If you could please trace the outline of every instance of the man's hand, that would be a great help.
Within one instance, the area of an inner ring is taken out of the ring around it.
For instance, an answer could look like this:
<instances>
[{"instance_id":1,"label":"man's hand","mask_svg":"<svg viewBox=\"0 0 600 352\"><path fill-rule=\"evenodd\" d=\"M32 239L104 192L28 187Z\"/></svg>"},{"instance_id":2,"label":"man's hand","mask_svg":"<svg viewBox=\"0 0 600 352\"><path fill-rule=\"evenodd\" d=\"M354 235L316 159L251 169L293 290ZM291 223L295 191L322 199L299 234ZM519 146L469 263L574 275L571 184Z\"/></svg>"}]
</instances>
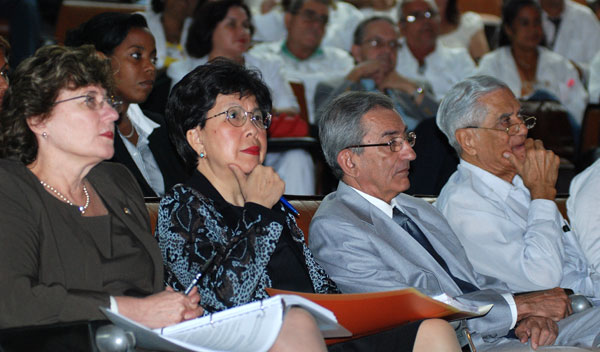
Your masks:
<instances>
[{"instance_id":1,"label":"man's hand","mask_svg":"<svg viewBox=\"0 0 600 352\"><path fill-rule=\"evenodd\" d=\"M352 71L346 76L346 79L352 82L357 82L361 79L366 78L370 78L376 81L376 77L382 69L382 61L375 59L373 60L367 60L360 63L356 65Z\"/></svg>"},{"instance_id":2,"label":"man's hand","mask_svg":"<svg viewBox=\"0 0 600 352\"><path fill-rule=\"evenodd\" d=\"M523 320L531 316L535 316L546 317L554 321L559 321L572 313L570 301L563 289L557 287L550 290L540 291L519 295L514 297L518 314L517 321Z\"/></svg>"},{"instance_id":3,"label":"man's hand","mask_svg":"<svg viewBox=\"0 0 600 352\"><path fill-rule=\"evenodd\" d=\"M558 327L556 323L550 319L545 317L531 316L519 322L519 323L515 330L516 335L523 344L530 340L530 345L535 351L539 346L552 345L554 342L558 334Z\"/></svg>"},{"instance_id":4,"label":"man's hand","mask_svg":"<svg viewBox=\"0 0 600 352\"><path fill-rule=\"evenodd\" d=\"M532 199L545 199L554 200L556 193L555 185L557 180L560 161L559 157L551 151L544 148L542 141L529 138L525 142L526 153L523 161L519 160L513 153L506 152L504 157L508 159L515 168L523 180L524 185L529 189Z\"/></svg>"}]
</instances>

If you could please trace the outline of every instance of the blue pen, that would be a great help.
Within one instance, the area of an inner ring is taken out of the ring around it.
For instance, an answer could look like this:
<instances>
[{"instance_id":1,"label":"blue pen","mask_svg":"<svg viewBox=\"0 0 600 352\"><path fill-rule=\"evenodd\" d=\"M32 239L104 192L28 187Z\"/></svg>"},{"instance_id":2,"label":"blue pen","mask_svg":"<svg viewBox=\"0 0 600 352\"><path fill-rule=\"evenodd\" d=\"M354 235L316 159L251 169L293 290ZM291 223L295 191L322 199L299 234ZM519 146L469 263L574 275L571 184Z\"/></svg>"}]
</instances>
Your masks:
<instances>
[{"instance_id":1,"label":"blue pen","mask_svg":"<svg viewBox=\"0 0 600 352\"><path fill-rule=\"evenodd\" d=\"M300 213L282 196L280 199L281 203L287 208L297 217L299 217Z\"/></svg>"}]
</instances>

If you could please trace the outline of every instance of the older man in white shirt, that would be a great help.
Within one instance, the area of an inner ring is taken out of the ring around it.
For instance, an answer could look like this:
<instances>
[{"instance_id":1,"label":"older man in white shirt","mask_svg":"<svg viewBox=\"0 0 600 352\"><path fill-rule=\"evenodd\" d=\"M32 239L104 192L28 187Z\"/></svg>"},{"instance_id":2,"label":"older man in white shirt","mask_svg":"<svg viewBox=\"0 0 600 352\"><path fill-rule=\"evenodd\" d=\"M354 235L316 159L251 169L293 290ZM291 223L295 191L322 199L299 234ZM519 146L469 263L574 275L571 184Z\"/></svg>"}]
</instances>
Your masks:
<instances>
[{"instance_id":1,"label":"older man in white shirt","mask_svg":"<svg viewBox=\"0 0 600 352\"><path fill-rule=\"evenodd\" d=\"M503 280L513 291L531 291L560 286L590 297L598 297L600 292L600 277L589 267L578 242L554 202L559 159L553 152L545 149L539 140L527 139L527 131L535 125L535 118L522 116L520 112L521 106L511 91L504 83L490 76L474 76L459 83L450 90L440 105L436 122L461 157L460 165L444 187L435 206L443 213L464 247L476 271Z\"/></svg>"},{"instance_id":2,"label":"older man in white shirt","mask_svg":"<svg viewBox=\"0 0 600 352\"><path fill-rule=\"evenodd\" d=\"M400 6L399 17L399 24L401 32L404 38L402 46L398 53L396 71L402 75L412 79L429 82L437 99L441 100L446 92L456 83L472 74L475 68L475 63L465 48L450 48L446 47L438 41L439 27L439 16L435 2L431 0L404 0Z\"/></svg>"}]
</instances>

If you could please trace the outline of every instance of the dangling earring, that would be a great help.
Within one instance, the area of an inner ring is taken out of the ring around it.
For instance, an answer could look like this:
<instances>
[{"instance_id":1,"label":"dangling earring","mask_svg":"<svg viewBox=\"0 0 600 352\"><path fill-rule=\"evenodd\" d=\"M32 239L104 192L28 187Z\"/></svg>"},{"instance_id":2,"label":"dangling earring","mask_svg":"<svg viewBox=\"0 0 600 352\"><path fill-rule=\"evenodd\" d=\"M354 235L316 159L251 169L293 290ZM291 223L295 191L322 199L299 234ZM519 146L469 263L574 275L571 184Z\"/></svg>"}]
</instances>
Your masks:
<instances>
[{"instance_id":1,"label":"dangling earring","mask_svg":"<svg viewBox=\"0 0 600 352\"><path fill-rule=\"evenodd\" d=\"M205 156L205 155L202 151L199 156L201 156L199 157L203 159Z\"/></svg>"},{"instance_id":2,"label":"dangling earring","mask_svg":"<svg viewBox=\"0 0 600 352\"><path fill-rule=\"evenodd\" d=\"M47 132L42 132L41 136L44 138L47 138L48 135Z\"/></svg>"}]
</instances>

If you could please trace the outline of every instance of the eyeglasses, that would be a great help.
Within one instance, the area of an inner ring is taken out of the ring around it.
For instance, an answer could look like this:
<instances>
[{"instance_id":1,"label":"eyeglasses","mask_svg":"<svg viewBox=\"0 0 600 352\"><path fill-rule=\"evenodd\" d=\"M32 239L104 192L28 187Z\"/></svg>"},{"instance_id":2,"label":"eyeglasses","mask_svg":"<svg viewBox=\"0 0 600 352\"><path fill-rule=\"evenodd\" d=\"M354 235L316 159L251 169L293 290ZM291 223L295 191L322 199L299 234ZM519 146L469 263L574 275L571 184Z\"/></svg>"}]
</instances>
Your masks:
<instances>
[{"instance_id":1,"label":"eyeglasses","mask_svg":"<svg viewBox=\"0 0 600 352\"><path fill-rule=\"evenodd\" d=\"M405 17L403 21L405 22L412 23L418 20L425 19L431 19L438 15L437 14L437 13L433 11L426 11L422 12L415 12L410 14Z\"/></svg>"},{"instance_id":2,"label":"eyeglasses","mask_svg":"<svg viewBox=\"0 0 600 352\"><path fill-rule=\"evenodd\" d=\"M251 115L250 119L255 126L261 129L266 129L270 126L271 122L272 115L269 113L263 113L261 110L257 109L251 112L247 112L238 106L233 106L235 107L231 107L225 111L209 117L207 117L207 120L224 114L226 115L226 120L232 125L236 127L240 127L244 125L247 119L247 115Z\"/></svg>"},{"instance_id":3,"label":"eyeglasses","mask_svg":"<svg viewBox=\"0 0 600 352\"><path fill-rule=\"evenodd\" d=\"M327 25L328 21L328 16L326 15L320 15L315 12L316 11L308 10L304 10L299 13L299 14L304 21L311 23L318 23L324 26Z\"/></svg>"},{"instance_id":4,"label":"eyeglasses","mask_svg":"<svg viewBox=\"0 0 600 352\"><path fill-rule=\"evenodd\" d=\"M413 132L408 132L405 136L401 137L397 137L392 139L387 143L367 144L354 145L345 147L344 149L354 148L371 147L384 146L388 146L392 152L398 152L402 150L405 142L407 142L410 147L414 147L416 140L416 134Z\"/></svg>"},{"instance_id":5,"label":"eyeglasses","mask_svg":"<svg viewBox=\"0 0 600 352\"><path fill-rule=\"evenodd\" d=\"M8 63L6 63L1 67L0 72L0 76L5 80L8 85L9 83L9 77L10 71L8 65Z\"/></svg>"},{"instance_id":6,"label":"eyeglasses","mask_svg":"<svg viewBox=\"0 0 600 352\"><path fill-rule=\"evenodd\" d=\"M52 105L56 105L61 103L83 98L87 107L91 110L99 110L103 107L105 102L118 112L120 112L122 107L123 101L119 100L112 96L105 96L98 102L95 94L86 94L88 95L83 95L70 98L58 101L57 101Z\"/></svg>"},{"instance_id":7,"label":"eyeglasses","mask_svg":"<svg viewBox=\"0 0 600 352\"><path fill-rule=\"evenodd\" d=\"M386 41L382 39L378 38L375 38L370 40L366 40L361 44L365 45L365 44L373 48L382 48L387 47L394 50L399 48L401 45L399 41L398 40L394 40Z\"/></svg>"},{"instance_id":8,"label":"eyeglasses","mask_svg":"<svg viewBox=\"0 0 600 352\"><path fill-rule=\"evenodd\" d=\"M512 124L505 128L493 128L473 126L468 126L464 128L483 129L507 132L506 133L510 136L513 136L519 133L521 124L528 130L532 129L536 124L536 117L524 116L519 116L520 122Z\"/></svg>"}]
</instances>

